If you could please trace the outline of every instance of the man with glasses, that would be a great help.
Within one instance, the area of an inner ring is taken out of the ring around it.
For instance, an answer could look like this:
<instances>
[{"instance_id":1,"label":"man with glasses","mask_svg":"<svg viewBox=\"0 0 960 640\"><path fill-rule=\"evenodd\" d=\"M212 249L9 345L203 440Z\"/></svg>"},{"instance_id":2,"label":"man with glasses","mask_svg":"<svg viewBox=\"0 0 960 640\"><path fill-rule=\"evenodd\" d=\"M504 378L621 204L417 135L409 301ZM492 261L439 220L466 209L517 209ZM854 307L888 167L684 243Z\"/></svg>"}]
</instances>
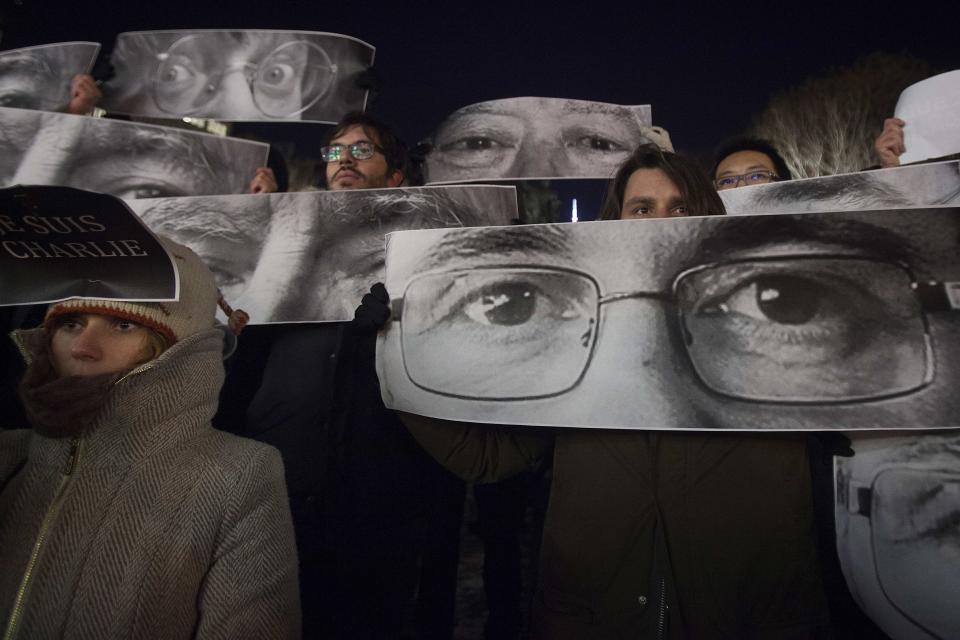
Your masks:
<instances>
[{"instance_id":1,"label":"man with glasses","mask_svg":"<svg viewBox=\"0 0 960 640\"><path fill-rule=\"evenodd\" d=\"M270 325L248 327L232 370L237 372L229 399L220 402L229 412L249 390L243 390L245 371L264 372L245 416L246 435L276 446L283 456L300 561L300 584L305 638L399 639L406 609L418 584L418 561L444 575L430 584L420 577L418 623L420 637L449 638L452 630L457 546L454 538L452 568L438 561L436 549L423 551L429 525L448 504L462 510L464 484L427 456L392 412L383 407L374 367L374 335L348 323ZM406 179L407 148L385 123L365 113L350 113L336 126L322 152L328 189L340 191L398 187ZM228 424L231 418L224 416L218 423ZM357 220L358 230L369 221Z\"/></svg>"},{"instance_id":2,"label":"man with glasses","mask_svg":"<svg viewBox=\"0 0 960 640\"><path fill-rule=\"evenodd\" d=\"M350 113L339 123L328 144L321 149L321 155L326 164L326 185L329 190L340 190L399 187L405 180L405 149L393 134L370 116L360 113Z\"/></svg>"},{"instance_id":3,"label":"man with glasses","mask_svg":"<svg viewBox=\"0 0 960 640\"><path fill-rule=\"evenodd\" d=\"M793 179L792 175L783 158L769 142L760 139L743 137L728 141L721 145L715 154L715 159L711 173L717 191Z\"/></svg>"}]
</instances>

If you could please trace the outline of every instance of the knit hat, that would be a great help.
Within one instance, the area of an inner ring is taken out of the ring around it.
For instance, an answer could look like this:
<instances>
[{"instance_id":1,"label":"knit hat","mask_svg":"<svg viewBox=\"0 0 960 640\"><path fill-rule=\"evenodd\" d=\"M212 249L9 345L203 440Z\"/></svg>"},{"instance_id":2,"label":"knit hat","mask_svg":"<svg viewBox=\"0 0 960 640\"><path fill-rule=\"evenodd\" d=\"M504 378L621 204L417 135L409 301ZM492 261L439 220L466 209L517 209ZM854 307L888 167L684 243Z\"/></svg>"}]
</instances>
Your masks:
<instances>
[{"instance_id":1,"label":"knit hat","mask_svg":"<svg viewBox=\"0 0 960 640\"><path fill-rule=\"evenodd\" d=\"M49 329L53 320L61 315L91 313L126 319L152 329L166 338L171 345L184 338L213 327L219 296L213 274L193 251L162 236L157 235L158 240L175 260L180 279L179 300L174 302L133 302L118 300L73 298L49 306L43 325Z\"/></svg>"}]
</instances>

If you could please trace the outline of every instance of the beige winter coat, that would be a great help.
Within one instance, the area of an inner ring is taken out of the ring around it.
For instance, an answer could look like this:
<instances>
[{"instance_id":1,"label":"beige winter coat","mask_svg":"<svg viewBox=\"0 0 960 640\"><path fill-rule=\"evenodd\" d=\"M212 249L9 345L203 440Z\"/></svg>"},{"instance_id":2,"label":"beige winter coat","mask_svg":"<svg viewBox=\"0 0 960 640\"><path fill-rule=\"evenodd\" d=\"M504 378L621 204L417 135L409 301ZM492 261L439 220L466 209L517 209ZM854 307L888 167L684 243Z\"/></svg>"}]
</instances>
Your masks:
<instances>
[{"instance_id":1,"label":"beige winter coat","mask_svg":"<svg viewBox=\"0 0 960 640\"><path fill-rule=\"evenodd\" d=\"M280 456L274 448L215 430L210 425L223 379L221 358L222 334L216 329L185 338L152 362L142 365L116 383L93 428L77 439L50 439L26 430L0 431L0 631L19 639L70 638L296 638L301 634L296 552Z\"/></svg>"}]
</instances>

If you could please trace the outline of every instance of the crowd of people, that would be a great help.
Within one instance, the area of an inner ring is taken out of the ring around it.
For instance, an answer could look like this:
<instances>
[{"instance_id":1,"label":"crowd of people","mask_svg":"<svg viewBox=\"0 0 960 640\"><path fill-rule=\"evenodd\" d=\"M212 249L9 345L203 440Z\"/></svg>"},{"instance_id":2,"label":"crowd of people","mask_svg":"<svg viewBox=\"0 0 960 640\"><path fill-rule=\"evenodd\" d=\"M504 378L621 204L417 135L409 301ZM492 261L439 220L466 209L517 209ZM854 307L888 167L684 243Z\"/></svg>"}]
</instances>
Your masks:
<instances>
[{"instance_id":1,"label":"crowd of people","mask_svg":"<svg viewBox=\"0 0 960 640\"><path fill-rule=\"evenodd\" d=\"M175 303L72 299L48 306L38 327L15 332L27 365L18 389L27 424L1 425L0 450L0 618L4 638L88 637L253 638L401 638L412 618L416 638L453 637L460 529L467 481L474 484L488 560L488 639L518 638L524 629L519 540L526 507L541 486L550 496L542 526L537 583L526 628L531 638L786 638L883 637L851 600L835 557L829 501L832 456L849 454L842 438L793 433L728 433L515 428L438 420L389 410L382 402L374 361L377 334L391 318L390 297L383 285L373 285L350 322L246 327L234 354L223 358L233 330L215 323L219 294L212 273L191 250L162 238L180 268L181 296ZM709 171L672 148L661 129L654 143L639 144L612 175L600 218L612 221L726 214L719 191L792 179L777 149L761 139L739 138L721 145ZM325 190L410 187L420 172L389 125L370 114L350 113L335 126L322 150ZM667 429L671 420L707 427L704 416L690 415L664 391L662 413L636 417L638 428ZM896 166L904 150L903 121L887 119L875 145L881 166ZM75 78L69 112L89 113L100 93L91 77ZM634 358L662 359L652 339L660 327L637 327ZM250 193L277 192L277 176L266 166L251 176Z\"/></svg>"}]
</instances>

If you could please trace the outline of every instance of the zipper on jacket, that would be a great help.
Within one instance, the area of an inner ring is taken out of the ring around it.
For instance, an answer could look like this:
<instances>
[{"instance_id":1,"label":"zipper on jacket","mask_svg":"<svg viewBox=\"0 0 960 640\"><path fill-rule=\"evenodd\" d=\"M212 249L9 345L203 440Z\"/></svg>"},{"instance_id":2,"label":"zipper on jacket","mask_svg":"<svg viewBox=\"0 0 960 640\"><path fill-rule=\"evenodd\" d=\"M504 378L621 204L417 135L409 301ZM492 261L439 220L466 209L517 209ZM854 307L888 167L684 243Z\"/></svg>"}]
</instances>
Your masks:
<instances>
[{"instance_id":1,"label":"zipper on jacket","mask_svg":"<svg viewBox=\"0 0 960 640\"><path fill-rule=\"evenodd\" d=\"M18 590L2 640L12 640L16 638L25 607L27 596L34 577L34 573L49 530L56 519L61 509L66 488L73 476L79 457L81 445L81 439L78 435L71 439L69 452L62 471L62 476L52 502L42 522Z\"/></svg>"},{"instance_id":2,"label":"zipper on jacket","mask_svg":"<svg viewBox=\"0 0 960 640\"><path fill-rule=\"evenodd\" d=\"M665 599L666 597L665 578L661 577L659 581L658 613L657 624L657 632L656 636L657 640L662 640L664 637L666 618L666 612L667 608Z\"/></svg>"}]
</instances>

